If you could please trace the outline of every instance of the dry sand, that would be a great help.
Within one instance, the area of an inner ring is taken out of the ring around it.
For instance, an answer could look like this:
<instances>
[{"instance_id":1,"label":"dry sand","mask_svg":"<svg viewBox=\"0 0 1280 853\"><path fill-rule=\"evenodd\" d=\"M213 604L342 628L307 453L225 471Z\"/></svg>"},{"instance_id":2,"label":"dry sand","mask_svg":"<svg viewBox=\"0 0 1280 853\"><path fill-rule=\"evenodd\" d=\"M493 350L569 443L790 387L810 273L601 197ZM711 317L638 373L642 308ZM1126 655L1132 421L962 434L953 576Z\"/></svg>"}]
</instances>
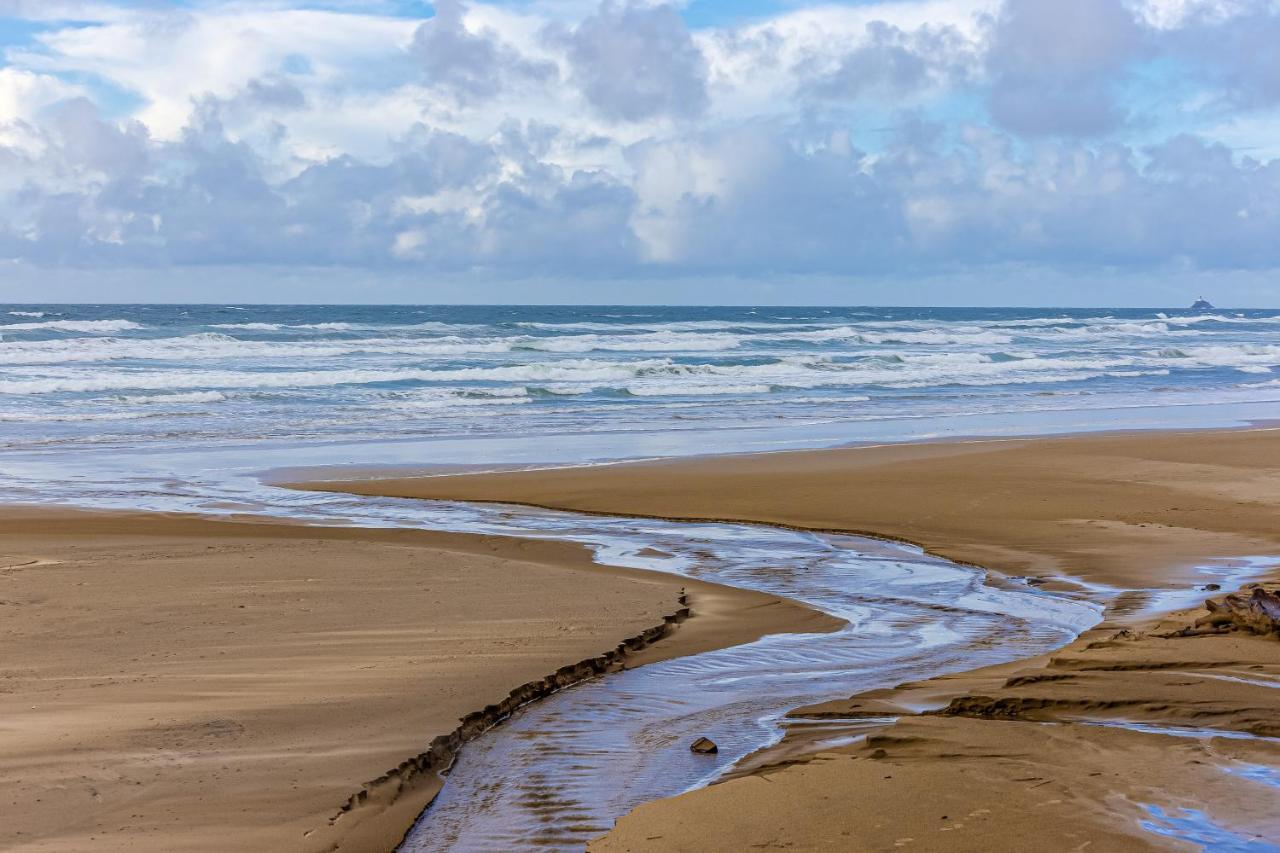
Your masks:
<instances>
[{"instance_id":1,"label":"dry sand","mask_svg":"<svg viewBox=\"0 0 1280 853\"><path fill-rule=\"evenodd\" d=\"M420 777L394 800L381 796L331 822L350 795L457 725L458 719L567 664L599 655L680 610L680 588L687 585L694 617L628 663L745 642L769 632L834 629L836 621L787 601L643 572L597 568L584 549L566 544L422 532L311 528L154 515L111 515L5 508L0 526L0 849L26 851L388 850L397 842L435 791L434 776Z\"/></svg>"},{"instance_id":2,"label":"dry sand","mask_svg":"<svg viewBox=\"0 0 1280 853\"><path fill-rule=\"evenodd\" d=\"M901 850L1102 850L1194 849L1139 828L1153 805L1180 819L1190 807L1245 837L1280 839L1280 744L1259 738L1182 737L1097 725L1125 720L1267 737L1280 735L1280 640L1243 635L1167 636L1194 620L1196 612L1134 621L1135 596L1125 596L1108 621L1056 655L831 703L805 712L843 716L902 712L906 716L863 743L817 753L792 740L754 760L755 773L637 810L591 849L669 851L769 849ZM1185 588L1201 582L1193 567L1213 558L1277 554L1280 544L1280 431L1252 430L1095 436L858 448L518 472L328 484L325 488L368 494L524 503L579 511L689 519L736 520L865 533L915 542L942 556L1052 583L1062 576L1124 588ZM1275 774L1271 785L1233 773L1247 763Z\"/></svg>"}]
</instances>

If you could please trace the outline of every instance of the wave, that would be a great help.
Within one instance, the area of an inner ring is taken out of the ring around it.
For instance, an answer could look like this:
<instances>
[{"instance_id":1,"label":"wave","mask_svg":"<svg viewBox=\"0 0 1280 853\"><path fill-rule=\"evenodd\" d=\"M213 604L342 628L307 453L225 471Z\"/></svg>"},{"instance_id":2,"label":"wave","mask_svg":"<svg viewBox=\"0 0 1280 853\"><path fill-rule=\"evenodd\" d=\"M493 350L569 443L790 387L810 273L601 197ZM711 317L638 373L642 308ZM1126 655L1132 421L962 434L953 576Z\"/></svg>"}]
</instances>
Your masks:
<instances>
[{"instance_id":1,"label":"wave","mask_svg":"<svg viewBox=\"0 0 1280 853\"><path fill-rule=\"evenodd\" d=\"M432 434L436 417L453 433L579 428L594 431L706 428L789 419L808 423L938 415L972 408L979 401L1012 411L1038 407L1049 394L1063 411L1140 401L1147 405L1179 405L1221 399L1256 403L1280 387L1280 316L1244 317L1225 312L1054 316L1054 312L921 314L889 310L858 318L856 312L791 310L786 315L686 314L668 311L589 315L580 322L517 322L519 314L310 311L162 311L132 315L145 325L122 319L68 320L65 315L28 316L0 308L0 369L0 421L23 441L145 441L234 434L304 439L340 434L364 437ZM421 317L494 317L491 323L411 322ZM91 423L151 418L128 430ZM126 312L106 307L98 317Z\"/></svg>"},{"instance_id":2,"label":"wave","mask_svg":"<svg viewBox=\"0 0 1280 853\"><path fill-rule=\"evenodd\" d=\"M7 315L28 318L34 318L38 319L47 316L46 312L38 311L9 311Z\"/></svg>"},{"instance_id":3,"label":"wave","mask_svg":"<svg viewBox=\"0 0 1280 853\"><path fill-rule=\"evenodd\" d=\"M51 413L33 412L22 413L0 412L0 422L17 423L67 423L130 420L134 420L155 417L156 413L144 412L113 411L115 412L55 412Z\"/></svg>"},{"instance_id":4,"label":"wave","mask_svg":"<svg viewBox=\"0 0 1280 853\"><path fill-rule=\"evenodd\" d=\"M631 385L626 387L625 391L633 396L647 397L652 396L692 396L715 395L748 395L769 393L772 389L770 385L745 385L686 383L669 383L671 384Z\"/></svg>"},{"instance_id":5,"label":"wave","mask_svg":"<svg viewBox=\"0 0 1280 853\"><path fill-rule=\"evenodd\" d=\"M25 379L0 379L0 393L21 394L77 393L132 389L142 390L260 388L313 388L344 385L363 385L413 382L490 381L494 382L557 381L607 381L634 378L636 372L654 364L666 364L665 359L653 362L614 363L580 360L497 367L481 367L435 370L419 368L355 369L265 372L261 371L145 371L96 372L92 375L56 375Z\"/></svg>"},{"instance_id":6,"label":"wave","mask_svg":"<svg viewBox=\"0 0 1280 853\"><path fill-rule=\"evenodd\" d=\"M730 350L740 347L743 342L742 336L725 334L699 335L690 336L666 333L651 333L625 336L582 335L538 338L526 337L513 342L513 348L549 352L580 353L596 351L639 352L702 352Z\"/></svg>"},{"instance_id":7,"label":"wave","mask_svg":"<svg viewBox=\"0 0 1280 853\"><path fill-rule=\"evenodd\" d=\"M417 356L460 355L509 352L512 348L508 343L491 341L469 341L457 337L416 340L385 338L338 341L266 341L244 340L218 332L203 332L187 336L168 338L104 338L0 342L0 361L11 365L24 364L33 365L125 360L248 359L272 360L323 359L365 354Z\"/></svg>"},{"instance_id":8,"label":"wave","mask_svg":"<svg viewBox=\"0 0 1280 853\"><path fill-rule=\"evenodd\" d=\"M540 322L516 322L514 326L555 332L566 331L642 332L647 331L674 332L687 331L691 332L788 329L844 325L849 321L816 320L809 320L766 322L714 320L698 321L667 321L608 323L587 321L558 323Z\"/></svg>"},{"instance_id":9,"label":"wave","mask_svg":"<svg viewBox=\"0 0 1280 853\"><path fill-rule=\"evenodd\" d=\"M430 389L410 394L402 394L386 404L388 408L401 411L414 411L491 406L519 405L534 402L526 389L520 388L470 389Z\"/></svg>"},{"instance_id":10,"label":"wave","mask_svg":"<svg viewBox=\"0 0 1280 853\"><path fill-rule=\"evenodd\" d=\"M209 324L209 328L257 331L274 331L286 329L329 331L348 331L359 327L350 323L342 322L331 322L308 324L292 324L257 322L248 322L244 323L233 323Z\"/></svg>"},{"instance_id":11,"label":"wave","mask_svg":"<svg viewBox=\"0 0 1280 853\"><path fill-rule=\"evenodd\" d=\"M128 405L138 405L200 403L220 402L229 399L225 394L215 391L199 391L197 392L154 395L122 395L113 399Z\"/></svg>"},{"instance_id":12,"label":"wave","mask_svg":"<svg viewBox=\"0 0 1280 853\"><path fill-rule=\"evenodd\" d=\"M15 331L52 331L102 333L108 333L135 330L143 328L141 324L121 319L113 320L59 320L40 322L14 323L0 325L0 333Z\"/></svg>"},{"instance_id":13,"label":"wave","mask_svg":"<svg viewBox=\"0 0 1280 853\"><path fill-rule=\"evenodd\" d=\"M11 394L79 393L134 389L212 391L231 388L317 388L347 385L380 385L394 383L470 383L543 384L563 394L571 387L614 386L642 396L650 389L683 382L687 393L725 394L725 388L768 386L786 388L806 388L871 385L889 387L1026 382L1058 382L1086 379L1108 372L1194 367L1230 367L1258 372L1280 364L1280 346L1248 346L1153 350L1139 355L1106 355L1079 357L1019 357L981 352L887 352L864 357L837 359L819 353L775 358L755 363L706 361L694 364L666 357L619 360L581 358L492 365L421 367L404 366L298 370L236 370L134 369L85 373L69 367L38 377L0 379L0 392Z\"/></svg>"}]
</instances>

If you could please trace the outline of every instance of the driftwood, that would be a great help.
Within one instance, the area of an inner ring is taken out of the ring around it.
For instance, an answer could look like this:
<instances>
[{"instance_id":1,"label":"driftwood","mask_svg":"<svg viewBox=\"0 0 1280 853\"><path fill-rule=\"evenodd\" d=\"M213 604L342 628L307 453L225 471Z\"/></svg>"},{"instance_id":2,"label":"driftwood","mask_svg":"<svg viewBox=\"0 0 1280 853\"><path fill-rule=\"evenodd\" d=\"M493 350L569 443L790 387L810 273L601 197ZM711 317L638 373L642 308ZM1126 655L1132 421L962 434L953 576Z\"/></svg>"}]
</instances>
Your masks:
<instances>
[{"instance_id":1,"label":"driftwood","mask_svg":"<svg viewBox=\"0 0 1280 853\"><path fill-rule=\"evenodd\" d=\"M1236 593L1225 596L1221 601L1208 600L1204 603L1209 614L1196 621L1196 627L1231 628L1244 630L1257 634L1280 634L1280 595L1256 586L1250 594Z\"/></svg>"}]
</instances>

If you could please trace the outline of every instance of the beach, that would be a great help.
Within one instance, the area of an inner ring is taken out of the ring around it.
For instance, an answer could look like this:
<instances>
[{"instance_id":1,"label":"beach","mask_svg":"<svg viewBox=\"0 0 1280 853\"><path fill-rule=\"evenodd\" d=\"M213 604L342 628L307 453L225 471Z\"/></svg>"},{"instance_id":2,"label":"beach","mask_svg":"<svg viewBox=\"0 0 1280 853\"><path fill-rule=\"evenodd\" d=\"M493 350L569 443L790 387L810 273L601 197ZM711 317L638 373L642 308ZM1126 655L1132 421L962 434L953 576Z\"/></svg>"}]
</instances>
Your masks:
<instances>
[{"instance_id":1,"label":"beach","mask_svg":"<svg viewBox=\"0 0 1280 853\"><path fill-rule=\"evenodd\" d=\"M767 632L830 629L837 621L777 598L645 572L600 567L581 546L551 542L412 531L322 528L146 513L100 513L9 507L0 520L0 637L7 652L0 686L0 802L5 803L0 846L8 850L392 850L439 787L434 772L375 788L367 801L344 813L348 800L458 726L459 720L560 669L605 654L687 608L693 613L660 641L626 655L627 665L749 641Z\"/></svg>"},{"instance_id":2,"label":"beach","mask_svg":"<svg viewBox=\"0 0 1280 853\"><path fill-rule=\"evenodd\" d=\"M1050 590L1091 591L1111 604L1107 620L1068 647L1043 658L838 701L806 712L840 719L905 714L896 724L844 749L809 752L793 740L752 759L755 773L638 809L592 849L700 850L782 845L799 849L1021 849L1028 831L1044 832L1064 849L1155 849L1196 836L1244 842L1276 837L1274 810L1276 684L1280 682L1280 643L1243 634L1180 636L1202 614L1189 607L1170 613L1167 603L1229 592L1209 589L1202 567L1216 560L1273 555L1280 442L1270 429L919 444L327 484L320 486L363 494L523 503L576 511L695 520L715 519L856 532L916 542L930 551ZM1254 779L1232 773L1240 766L1257 768ZM1275 569L1263 567L1255 574L1275 581Z\"/></svg>"},{"instance_id":3,"label":"beach","mask_svg":"<svg viewBox=\"0 0 1280 853\"><path fill-rule=\"evenodd\" d=\"M0 853L731 853L774 849L877 853L1280 853L1280 58L1280 0L0 0Z\"/></svg>"},{"instance_id":4,"label":"beach","mask_svg":"<svg viewBox=\"0 0 1280 853\"><path fill-rule=\"evenodd\" d=\"M24 849L393 849L515 849L580 850L584 845L712 846L929 843L946 819L946 844L997 842L1047 796L1045 826L1111 847L1190 843L1201 832L1269 832L1264 819L1224 803L1272 803L1256 721L1272 713L1275 642L1218 636L1172 639L1206 597L1274 577L1277 450L1273 312L1195 314L1011 309L620 309L586 322L578 309L284 306L48 306L5 325L0 487L10 505L0 523L6 656L0 750L9 820L3 846ZM1080 715L1199 731L1201 740L1078 722ZM719 742L716 756L692 756L687 745L701 735ZM944 812L898 808L951 793ZM864 807L829 792L868 789ZM988 808L999 819L958 821Z\"/></svg>"}]
</instances>

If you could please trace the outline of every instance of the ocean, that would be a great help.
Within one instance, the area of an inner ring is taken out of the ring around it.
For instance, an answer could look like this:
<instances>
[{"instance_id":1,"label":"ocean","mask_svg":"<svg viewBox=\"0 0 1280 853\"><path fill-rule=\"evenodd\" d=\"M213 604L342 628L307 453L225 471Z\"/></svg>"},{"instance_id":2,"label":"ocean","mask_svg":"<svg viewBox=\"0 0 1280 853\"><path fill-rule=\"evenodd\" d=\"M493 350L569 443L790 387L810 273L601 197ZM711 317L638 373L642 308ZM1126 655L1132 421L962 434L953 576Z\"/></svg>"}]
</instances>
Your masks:
<instances>
[{"instance_id":1,"label":"ocean","mask_svg":"<svg viewBox=\"0 0 1280 853\"><path fill-rule=\"evenodd\" d=\"M1139 428L1224 426L1280 416L1280 312L1001 309L423 306L0 305L0 485L12 499L59 499L130 505L128 490L155 494L154 480L208 471L344 463L421 465L561 462L906 440Z\"/></svg>"},{"instance_id":2,"label":"ocean","mask_svg":"<svg viewBox=\"0 0 1280 853\"><path fill-rule=\"evenodd\" d=\"M193 442L362 440L412 437L690 430L828 423L846 425L851 440L869 431L858 425L889 421L1188 406L1280 401L1280 312L1211 312L989 309L709 308L112 305L110 306L0 306L0 448L173 446Z\"/></svg>"}]
</instances>

